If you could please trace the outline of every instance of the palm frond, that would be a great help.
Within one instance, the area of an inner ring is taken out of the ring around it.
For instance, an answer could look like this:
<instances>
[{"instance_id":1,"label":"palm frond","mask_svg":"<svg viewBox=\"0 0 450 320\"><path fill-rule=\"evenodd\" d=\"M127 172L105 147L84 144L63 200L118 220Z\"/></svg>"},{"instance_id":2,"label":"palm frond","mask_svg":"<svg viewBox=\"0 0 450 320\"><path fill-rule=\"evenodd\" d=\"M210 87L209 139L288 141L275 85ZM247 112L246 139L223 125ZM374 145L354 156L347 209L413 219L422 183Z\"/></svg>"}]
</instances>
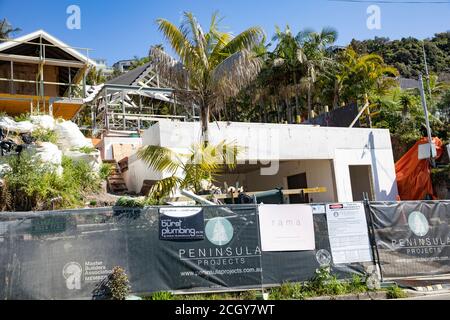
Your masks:
<instances>
[{"instance_id":1,"label":"palm frond","mask_svg":"<svg viewBox=\"0 0 450 320\"><path fill-rule=\"evenodd\" d=\"M263 63L262 59L256 56L253 52L247 50L243 50L233 54L218 65L212 72L211 81L210 86L213 92L217 92L217 97L222 100L222 101L235 96L252 81L257 77L262 67Z\"/></svg>"},{"instance_id":2,"label":"palm frond","mask_svg":"<svg viewBox=\"0 0 450 320\"><path fill-rule=\"evenodd\" d=\"M261 40L264 36L263 30L259 27L252 27L242 32L231 40L223 49L222 52L228 56L240 51L245 50L250 51L259 44Z\"/></svg>"},{"instance_id":3,"label":"palm frond","mask_svg":"<svg viewBox=\"0 0 450 320\"><path fill-rule=\"evenodd\" d=\"M170 149L158 146L147 146L140 149L137 154L139 159L142 160L149 165L149 167L156 171L163 172L175 173L180 167L180 160L177 154Z\"/></svg>"},{"instance_id":4,"label":"palm frond","mask_svg":"<svg viewBox=\"0 0 450 320\"><path fill-rule=\"evenodd\" d=\"M192 38L193 44L192 48L196 51L198 57L201 62L206 70L208 67L208 59L206 49L207 51L207 44L204 33L200 25L194 15L190 12L185 12L184 15L185 19L182 26L182 29L189 30L187 34L190 34Z\"/></svg>"},{"instance_id":5,"label":"palm frond","mask_svg":"<svg viewBox=\"0 0 450 320\"><path fill-rule=\"evenodd\" d=\"M150 194L154 197L158 199L160 199L169 196L176 191L176 189L182 185L183 180L180 178L176 176L171 176L169 177L161 180L155 183L150 190Z\"/></svg>"},{"instance_id":6,"label":"palm frond","mask_svg":"<svg viewBox=\"0 0 450 320\"><path fill-rule=\"evenodd\" d=\"M178 89L188 89L188 72L182 63L178 62L170 56L162 49L159 47L151 47L149 54L150 60L151 60L159 75L165 80L170 83L173 88Z\"/></svg>"},{"instance_id":7,"label":"palm frond","mask_svg":"<svg viewBox=\"0 0 450 320\"><path fill-rule=\"evenodd\" d=\"M187 34L167 20L163 19L157 19L158 28L163 34L166 39L171 45L171 46L180 58L184 65L189 65L194 63L198 63L201 59L198 55L198 53L189 41Z\"/></svg>"}]
</instances>

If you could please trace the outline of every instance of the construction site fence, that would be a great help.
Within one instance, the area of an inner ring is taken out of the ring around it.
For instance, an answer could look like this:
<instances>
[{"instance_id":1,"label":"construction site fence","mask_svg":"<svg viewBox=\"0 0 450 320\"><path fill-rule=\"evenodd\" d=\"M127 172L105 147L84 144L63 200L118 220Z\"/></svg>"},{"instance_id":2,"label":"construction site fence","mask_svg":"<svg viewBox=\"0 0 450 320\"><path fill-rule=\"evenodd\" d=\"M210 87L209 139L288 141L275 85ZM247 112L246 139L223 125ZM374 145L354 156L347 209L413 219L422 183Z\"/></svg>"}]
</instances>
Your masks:
<instances>
[{"instance_id":1,"label":"construction site fence","mask_svg":"<svg viewBox=\"0 0 450 320\"><path fill-rule=\"evenodd\" d=\"M276 286L286 282L301 282L311 280L329 255L332 274L342 279L351 278L354 274L366 276L378 268L381 278L450 274L449 250L450 246L450 202L368 202L364 204L372 253L372 261L362 263L334 264L331 257L332 253L325 210L315 210L313 217L316 249L311 251L275 252L262 252L261 245L258 205L238 205L195 207L186 208L190 210L197 209L202 212L202 225L215 219L225 219L229 224L216 232L219 236L216 243L206 237L192 240L165 241L161 239L160 228L161 209L168 207L124 208L117 207L33 213L0 213L0 299L94 299L101 282L118 266L122 267L128 275L133 294L144 295L167 290L176 293L190 293L236 291ZM229 232L233 233L224 247L220 241L225 241Z\"/></svg>"}]
</instances>

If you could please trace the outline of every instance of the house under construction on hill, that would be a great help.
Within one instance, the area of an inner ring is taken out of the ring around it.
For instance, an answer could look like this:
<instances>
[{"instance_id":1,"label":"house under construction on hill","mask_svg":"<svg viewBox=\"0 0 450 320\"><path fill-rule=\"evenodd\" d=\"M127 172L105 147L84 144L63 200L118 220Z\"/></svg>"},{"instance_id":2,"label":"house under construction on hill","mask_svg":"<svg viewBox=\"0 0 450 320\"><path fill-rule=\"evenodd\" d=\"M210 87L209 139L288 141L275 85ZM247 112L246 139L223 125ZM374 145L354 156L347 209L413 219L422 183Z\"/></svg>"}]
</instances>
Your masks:
<instances>
[{"instance_id":1,"label":"house under construction on hill","mask_svg":"<svg viewBox=\"0 0 450 320\"><path fill-rule=\"evenodd\" d=\"M46 113L69 120L76 116L83 106L86 93L86 76L90 69L95 66L95 62L89 59L89 49L74 48L69 46L43 30L39 30L13 40L8 40L0 44L0 111L12 116L28 113ZM78 51L85 51L87 54L82 54Z\"/></svg>"}]
</instances>

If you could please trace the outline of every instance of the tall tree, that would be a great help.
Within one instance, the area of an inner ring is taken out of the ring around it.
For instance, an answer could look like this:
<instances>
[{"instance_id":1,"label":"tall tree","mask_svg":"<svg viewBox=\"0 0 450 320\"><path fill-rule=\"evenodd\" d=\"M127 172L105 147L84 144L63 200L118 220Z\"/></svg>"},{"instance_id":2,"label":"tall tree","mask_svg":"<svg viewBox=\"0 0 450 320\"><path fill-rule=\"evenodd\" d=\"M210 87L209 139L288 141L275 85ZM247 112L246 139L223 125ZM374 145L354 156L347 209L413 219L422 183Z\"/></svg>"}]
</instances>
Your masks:
<instances>
[{"instance_id":1,"label":"tall tree","mask_svg":"<svg viewBox=\"0 0 450 320\"><path fill-rule=\"evenodd\" d=\"M273 42L278 42L272 54L272 65L276 68L281 68L283 72L287 75L284 79L285 83L278 90L286 104L286 109L287 107L289 121L292 121L292 112L289 101L293 95L295 99L295 107L298 112L299 110L299 106L298 87L301 68L302 67L300 54L301 54L299 43L298 43L288 24L283 32L277 25L276 28L276 32L272 39ZM291 85L292 81L294 85Z\"/></svg>"},{"instance_id":2,"label":"tall tree","mask_svg":"<svg viewBox=\"0 0 450 320\"><path fill-rule=\"evenodd\" d=\"M343 94L344 98L347 103L352 102L366 101L370 94L375 93L379 95L388 91L387 90L393 86L395 81L391 77L395 77L399 75L398 70L385 64L381 56L374 54L370 54L358 55L350 46L343 53L339 62L342 66L341 70L344 90Z\"/></svg>"},{"instance_id":3,"label":"tall tree","mask_svg":"<svg viewBox=\"0 0 450 320\"><path fill-rule=\"evenodd\" d=\"M10 24L6 18L4 18L4 19L0 21L0 43L6 41L1 39L8 39L16 33L21 31L21 29L19 28L15 28Z\"/></svg>"},{"instance_id":4,"label":"tall tree","mask_svg":"<svg viewBox=\"0 0 450 320\"><path fill-rule=\"evenodd\" d=\"M326 65L334 62L326 54L328 47L336 42L338 35L337 31L332 28L324 28L320 33L307 29L300 31L295 40L299 43L301 49L299 53L299 57L306 70L306 78L304 79L306 84L307 90L308 118L310 118L312 114L312 96L315 83L317 79L318 73L326 68Z\"/></svg>"},{"instance_id":5,"label":"tall tree","mask_svg":"<svg viewBox=\"0 0 450 320\"><path fill-rule=\"evenodd\" d=\"M178 27L164 19L158 19L157 23L161 31L180 60L175 60L158 47L152 47L149 54L160 75L171 83L177 94L177 100L182 100L200 107L202 127L202 138L205 144L209 143L208 128L211 112L219 110L224 107L224 102L230 98L234 97L257 77L262 65L262 59L252 50L259 45L264 34L260 27L252 27L233 37L230 33L220 31L218 25L219 21L217 13L213 14L209 27L209 31L205 33L193 14L185 11L183 23Z\"/></svg>"}]
</instances>

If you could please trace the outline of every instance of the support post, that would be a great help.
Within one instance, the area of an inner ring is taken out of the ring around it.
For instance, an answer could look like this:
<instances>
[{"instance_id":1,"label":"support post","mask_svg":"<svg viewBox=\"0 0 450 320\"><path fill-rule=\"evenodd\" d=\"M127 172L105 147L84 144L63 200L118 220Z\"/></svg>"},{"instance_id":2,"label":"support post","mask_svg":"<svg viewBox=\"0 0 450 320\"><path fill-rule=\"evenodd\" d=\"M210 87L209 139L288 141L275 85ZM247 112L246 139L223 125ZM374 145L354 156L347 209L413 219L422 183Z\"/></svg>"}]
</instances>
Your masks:
<instances>
[{"instance_id":1,"label":"support post","mask_svg":"<svg viewBox=\"0 0 450 320\"><path fill-rule=\"evenodd\" d=\"M10 92L11 94L15 94L14 77L14 63L12 60L10 63Z\"/></svg>"},{"instance_id":2,"label":"support post","mask_svg":"<svg viewBox=\"0 0 450 320\"><path fill-rule=\"evenodd\" d=\"M68 67L68 71L69 87L69 98L72 98L72 84L71 73L71 69L72 68Z\"/></svg>"},{"instance_id":3,"label":"support post","mask_svg":"<svg viewBox=\"0 0 450 320\"><path fill-rule=\"evenodd\" d=\"M122 89L121 96L122 111L123 117L123 130L127 131L126 130L127 128L126 125L126 116L125 99L125 93Z\"/></svg>"},{"instance_id":4,"label":"support post","mask_svg":"<svg viewBox=\"0 0 450 320\"><path fill-rule=\"evenodd\" d=\"M434 168L436 167L435 156L436 158L435 150L433 147L433 143L431 129L429 121L429 115L427 105L427 103L424 90L422 74L419 74L419 86L421 97L425 118L428 140L430 148L430 155L431 155L430 159L432 167Z\"/></svg>"},{"instance_id":5,"label":"support post","mask_svg":"<svg viewBox=\"0 0 450 320\"><path fill-rule=\"evenodd\" d=\"M87 95L86 90L86 86L87 70L89 69L85 68L83 74L83 78L82 82L83 88L83 98L86 98Z\"/></svg>"}]
</instances>

